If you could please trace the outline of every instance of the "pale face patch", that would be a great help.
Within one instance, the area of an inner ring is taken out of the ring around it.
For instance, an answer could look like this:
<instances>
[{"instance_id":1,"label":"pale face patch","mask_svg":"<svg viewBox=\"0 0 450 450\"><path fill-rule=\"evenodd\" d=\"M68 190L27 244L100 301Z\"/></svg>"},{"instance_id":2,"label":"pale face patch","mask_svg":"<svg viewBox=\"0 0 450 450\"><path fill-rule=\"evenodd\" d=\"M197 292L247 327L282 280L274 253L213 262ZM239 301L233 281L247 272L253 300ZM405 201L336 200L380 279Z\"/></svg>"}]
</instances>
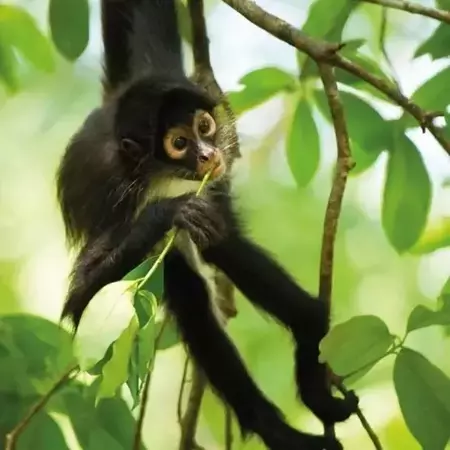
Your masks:
<instances>
[{"instance_id":1,"label":"pale face patch","mask_svg":"<svg viewBox=\"0 0 450 450\"><path fill-rule=\"evenodd\" d=\"M188 193L196 193L200 186L201 181L189 180L174 178L156 182L151 184L147 197L149 200L153 200L155 198L175 198Z\"/></svg>"}]
</instances>

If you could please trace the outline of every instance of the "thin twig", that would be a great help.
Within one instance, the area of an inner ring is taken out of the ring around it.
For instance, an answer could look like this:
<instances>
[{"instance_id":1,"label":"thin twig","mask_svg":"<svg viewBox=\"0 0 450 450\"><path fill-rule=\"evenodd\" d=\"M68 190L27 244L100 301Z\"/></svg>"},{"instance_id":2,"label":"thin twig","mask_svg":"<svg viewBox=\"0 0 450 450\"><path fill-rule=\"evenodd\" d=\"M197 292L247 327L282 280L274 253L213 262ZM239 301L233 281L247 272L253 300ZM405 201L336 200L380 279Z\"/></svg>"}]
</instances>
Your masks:
<instances>
[{"instance_id":1,"label":"thin twig","mask_svg":"<svg viewBox=\"0 0 450 450\"><path fill-rule=\"evenodd\" d=\"M359 407L358 407L356 411L357 416L361 422L363 427L372 441L376 450L383 450L381 443L377 435L370 425ZM335 385L340 392L345 396L346 396L350 393L346 388L342 382L336 382Z\"/></svg>"},{"instance_id":2,"label":"thin twig","mask_svg":"<svg viewBox=\"0 0 450 450\"><path fill-rule=\"evenodd\" d=\"M360 0L367 3L375 4L393 9L402 10L406 12L419 15L424 16L435 19L441 22L444 22L450 24L450 12L443 10L420 5L419 3L411 2L403 0Z\"/></svg>"},{"instance_id":3,"label":"thin twig","mask_svg":"<svg viewBox=\"0 0 450 450\"><path fill-rule=\"evenodd\" d=\"M195 437L201 404L205 390L207 381L205 376L198 366L194 364L193 371L193 379L186 410L182 420L181 433L181 437L179 446L179 450L190 450L193 448L199 448L195 441Z\"/></svg>"},{"instance_id":4,"label":"thin twig","mask_svg":"<svg viewBox=\"0 0 450 450\"><path fill-rule=\"evenodd\" d=\"M331 311L334 255L334 248L337 230L338 222L341 210L344 193L349 172L354 165L351 156L348 132L345 120L343 107L340 99L336 80L333 69L330 65L323 63L319 63L318 66L320 75L322 80L333 122L337 145L337 166L335 172L334 179L325 214L321 251L320 272L319 299L327 304L329 311ZM329 426L325 428L325 434L329 436L335 436L334 427Z\"/></svg>"},{"instance_id":5,"label":"thin twig","mask_svg":"<svg viewBox=\"0 0 450 450\"><path fill-rule=\"evenodd\" d=\"M254 24L272 35L305 53L317 62L324 62L342 69L360 78L373 86L415 118L423 129L428 129L446 152L450 155L450 141L446 138L442 129L434 125L433 119L444 113L425 111L402 94L395 85L368 72L361 66L340 55L339 50L346 44L338 43L330 43L317 38L313 38L258 6L255 2L247 0L222 0Z\"/></svg>"},{"instance_id":6,"label":"thin twig","mask_svg":"<svg viewBox=\"0 0 450 450\"><path fill-rule=\"evenodd\" d=\"M179 394L177 404L177 419L180 426L182 425L183 411L182 412L183 406L183 401L185 389L187 381L187 376L189 364L189 356L186 355L183 371Z\"/></svg>"},{"instance_id":7,"label":"thin twig","mask_svg":"<svg viewBox=\"0 0 450 450\"><path fill-rule=\"evenodd\" d=\"M15 450L18 439L25 430L33 418L44 408L55 393L69 381L71 377L79 371L79 365L71 366L56 382L47 393L34 404L22 420L17 424L13 430L6 435L5 450Z\"/></svg>"}]
</instances>

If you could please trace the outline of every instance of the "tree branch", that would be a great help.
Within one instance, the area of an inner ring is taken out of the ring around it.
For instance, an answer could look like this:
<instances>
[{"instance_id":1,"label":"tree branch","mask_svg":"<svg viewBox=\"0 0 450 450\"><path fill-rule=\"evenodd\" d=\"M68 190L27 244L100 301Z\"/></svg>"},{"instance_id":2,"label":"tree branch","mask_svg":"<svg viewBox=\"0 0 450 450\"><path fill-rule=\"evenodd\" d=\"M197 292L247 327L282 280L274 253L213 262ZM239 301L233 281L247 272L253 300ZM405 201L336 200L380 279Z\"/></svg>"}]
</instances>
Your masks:
<instances>
[{"instance_id":1,"label":"tree branch","mask_svg":"<svg viewBox=\"0 0 450 450\"><path fill-rule=\"evenodd\" d=\"M54 394L70 380L72 376L80 370L77 364L76 366L71 366L56 382L51 388L46 395L39 399L39 401L32 406L26 415L16 426L13 430L6 435L5 450L15 450L16 448L18 439L25 430L33 418L35 416L45 407Z\"/></svg>"},{"instance_id":2,"label":"tree branch","mask_svg":"<svg viewBox=\"0 0 450 450\"><path fill-rule=\"evenodd\" d=\"M354 166L351 154L347 126L345 120L343 106L340 99L336 81L332 67L325 63L318 64L320 74L328 102L334 127L337 145L337 165L335 172L334 179L326 210L324 222L320 268L320 275L319 298L326 303L331 311L334 252L334 244L336 236L338 222L341 210L344 193L349 172Z\"/></svg>"},{"instance_id":3,"label":"tree branch","mask_svg":"<svg viewBox=\"0 0 450 450\"><path fill-rule=\"evenodd\" d=\"M334 179L325 214L321 249L320 272L319 299L327 304L329 312L331 311L334 255L334 246L336 237L338 222L341 210L344 193L349 172L354 165L351 156L347 126L345 120L343 107L340 99L335 76L332 67L325 63L318 63L319 71L327 98L333 122L337 145L337 165L335 171ZM325 434L329 436L334 436L335 434L333 426L325 428Z\"/></svg>"},{"instance_id":4,"label":"tree branch","mask_svg":"<svg viewBox=\"0 0 450 450\"><path fill-rule=\"evenodd\" d=\"M429 17L445 23L450 24L450 12L444 10L423 6L419 4L403 0L361 0L361 1L382 6L407 12L418 15Z\"/></svg>"},{"instance_id":5,"label":"tree branch","mask_svg":"<svg viewBox=\"0 0 450 450\"><path fill-rule=\"evenodd\" d=\"M326 302L331 311L333 272L334 246L342 203L349 172L355 166L352 159L348 131L344 113L344 109L341 101L333 68L325 63L318 63L319 71L327 98L335 132L337 147L337 163L333 183L326 210L324 223L320 269L320 279L319 296L320 300ZM377 450L382 449L379 440L359 408L358 407L357 415ZM345 396L349 395L343 384L334 382ZM334 427L324 429L327 435L334 435Z\"/></svg>"},{"instance_id":6,"label":"tree branch","mask_svg":"<svg viewBox=\"0 0 450 450\"><path fill-rule=\"evenodd\" d=\"M433 118L443 114L423 110L400 92L396 86L368 72L364 68L341 56L338 52L345 44L332 43L311 37L277 17L267 12L251 0L222 0L227 4L258 27L263 29L272 35L305 53L317 62L323 62L340 68L360 78L373 86L381 92L389 99L396 103L415 118L423 129L428 129L446 152L450 155L450 142L445 136L442 129L433 124Z\"/></svg>"}]
</instances>

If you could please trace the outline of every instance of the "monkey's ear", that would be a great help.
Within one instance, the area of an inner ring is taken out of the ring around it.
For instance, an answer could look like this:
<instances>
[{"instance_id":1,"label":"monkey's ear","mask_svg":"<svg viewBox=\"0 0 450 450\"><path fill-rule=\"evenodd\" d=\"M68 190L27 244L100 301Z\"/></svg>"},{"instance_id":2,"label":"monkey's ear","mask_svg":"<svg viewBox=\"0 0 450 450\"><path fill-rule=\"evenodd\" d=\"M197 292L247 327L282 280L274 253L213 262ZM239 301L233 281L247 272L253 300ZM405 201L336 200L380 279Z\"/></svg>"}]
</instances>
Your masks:
<instances>
[{"instance_id":1,"label":"monkey's ear","mask_svg":"<svg viewBox=\"0 0 450 450\"><path fill-rule=\"evenodd\" d=\"M135 141L131 139L127 138L123 138L120 142L120 150L123 155L128 158L136 161L137 160L142 156L142 150L140 145Z\"/></svg>"}]
</instances>

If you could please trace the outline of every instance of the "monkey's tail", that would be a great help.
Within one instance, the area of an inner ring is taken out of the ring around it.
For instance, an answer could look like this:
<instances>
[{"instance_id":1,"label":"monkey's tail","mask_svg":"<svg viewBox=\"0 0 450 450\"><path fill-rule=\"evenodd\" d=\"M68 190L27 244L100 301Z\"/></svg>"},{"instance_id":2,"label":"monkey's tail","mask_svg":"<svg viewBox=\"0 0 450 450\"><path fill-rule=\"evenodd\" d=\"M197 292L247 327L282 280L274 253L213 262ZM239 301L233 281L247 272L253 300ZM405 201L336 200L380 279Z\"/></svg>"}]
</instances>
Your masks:
<instances>
[{"instance_id":1,"label":"monkey's tail","mask_svg":"<svg viewBox=\"0 0 450 450\"><path fill-rule=\"evenodd\" d=\"M105 81L109 89L115 90L122 83L142 74L157 75L161 72L166 74L171 73L175 76L183 74L183 67L181 39L178 28L175 0L102 0L102 26L104 46Z\"/></svg>"}]
</instances>

